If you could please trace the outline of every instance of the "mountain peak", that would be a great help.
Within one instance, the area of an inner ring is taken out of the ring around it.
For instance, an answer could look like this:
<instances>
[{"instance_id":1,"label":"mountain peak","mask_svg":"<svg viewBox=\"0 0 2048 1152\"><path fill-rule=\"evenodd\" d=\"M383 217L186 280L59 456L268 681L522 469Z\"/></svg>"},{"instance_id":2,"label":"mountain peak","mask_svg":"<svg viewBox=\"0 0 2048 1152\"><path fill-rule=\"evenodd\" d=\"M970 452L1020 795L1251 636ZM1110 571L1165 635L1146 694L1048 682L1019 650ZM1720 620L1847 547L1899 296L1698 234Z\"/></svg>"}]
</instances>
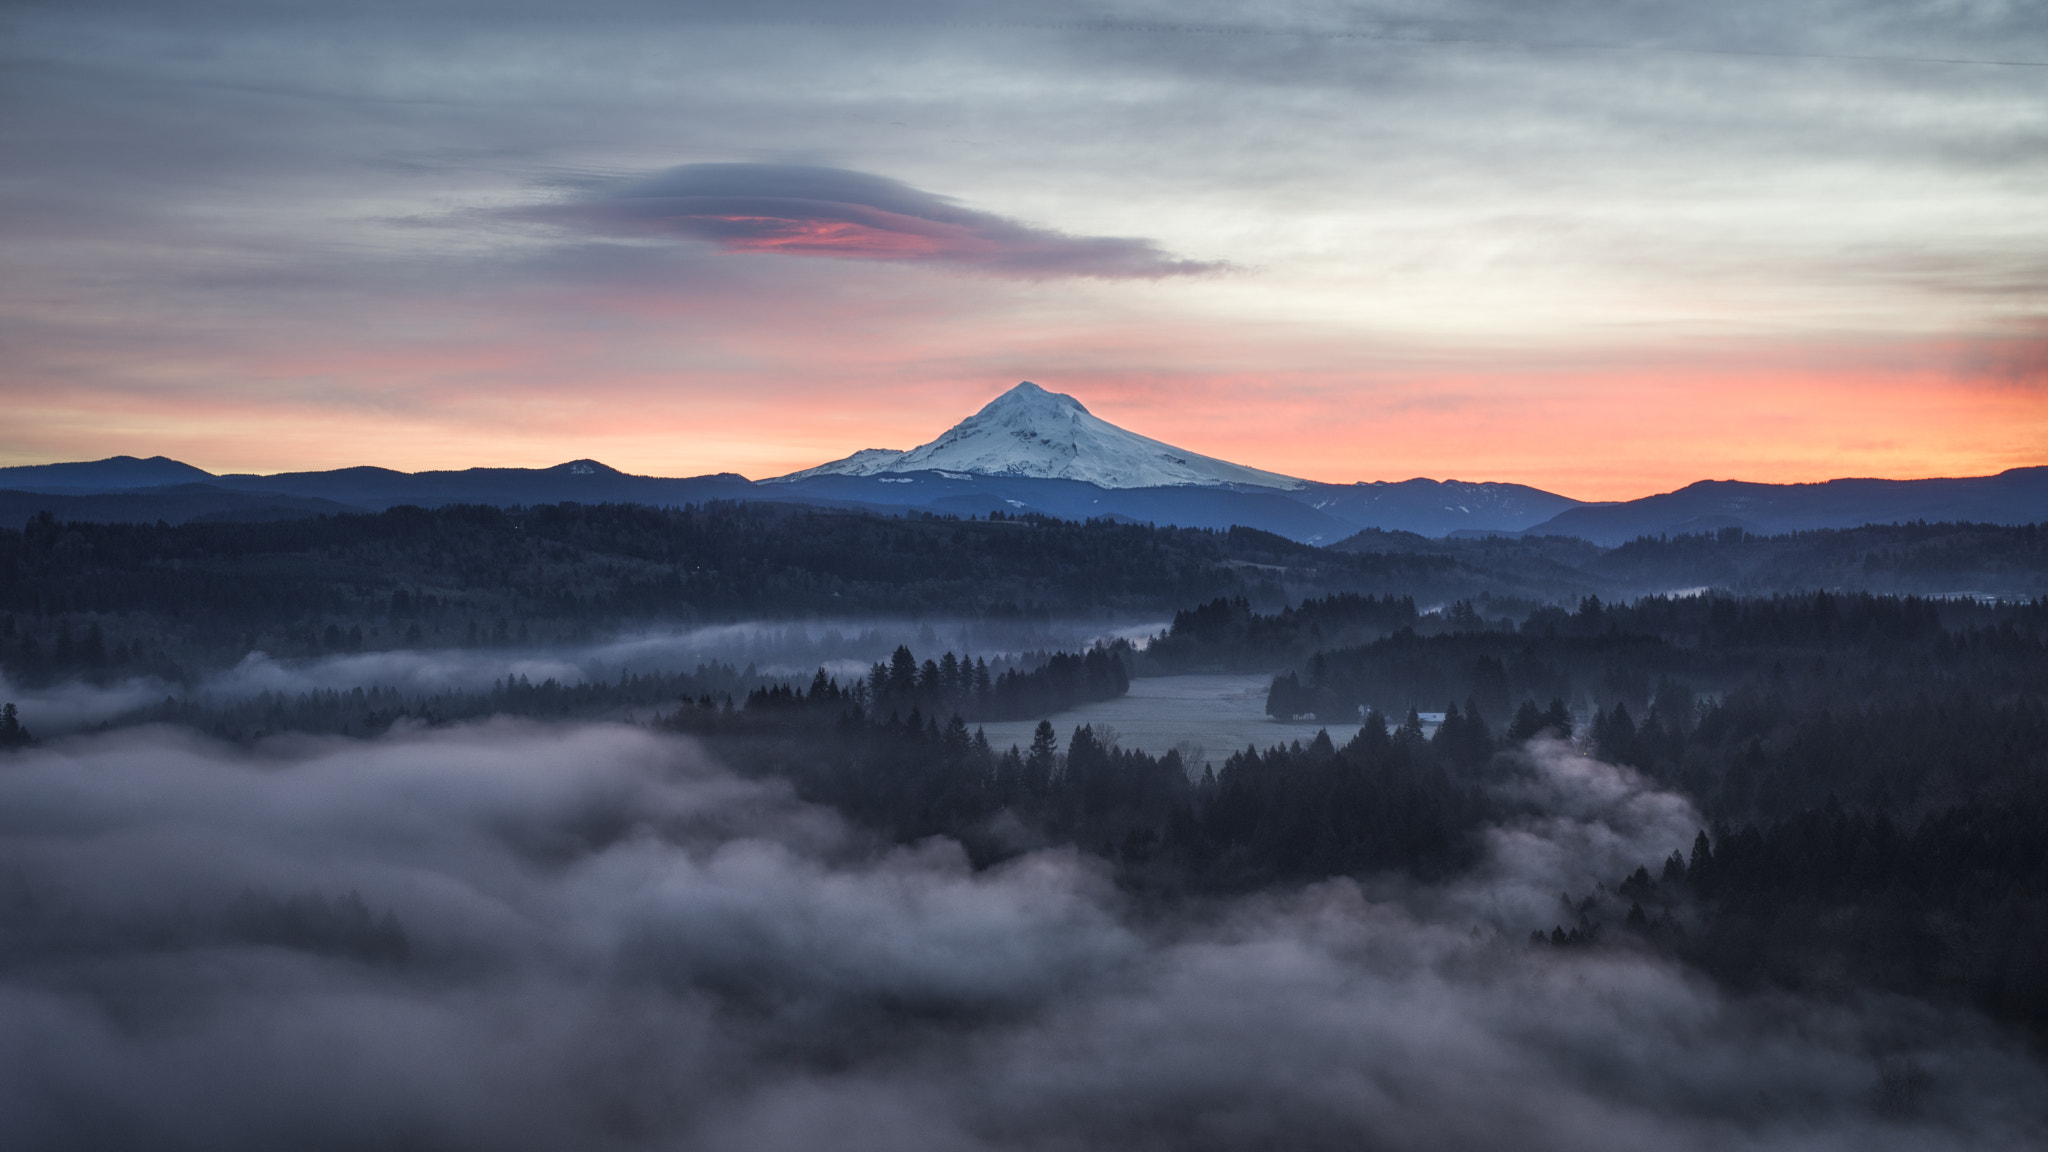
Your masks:
<instances>
[{"instance_id":1,"label":"mountain peak","mask_svg":"<svg viewBox=\"0 0 2048 1152\"><path fill-rule=\"evenodd\" d=\"M127 455L118 455L100 460L0 468L0 488L57 493L78 490L115 491L204 482L218 478L199 468L159 455L143 459Z\"/></svg>"},{"instance_id":2,"label":"mountain peak","mask_svg":"<svg viewBox=\"0 0 2048 1152\"><path fill-rule=\"evenodd\" d=\"M924 471L962 473L972 475L1077 480L1108 488L1242 485L1287 490L1305 487L1301 480L1201 455L1124 430L1091 414L1078 400L1027 381L1017 384L932 441L903 453L872 449L817 467L774 479L782 483L823 475L867 476Z\"/></svg>"},{"instance_id":3,"label":"mountain peak","mask_svg":"<svg viewBox=\"0 0 2048 1152\"><path fill-rule=\"evenodd\" d=\"M613 468L595 460L585 458L566 462L545 470L551 473L580 476L620 476L624 474Z\"/></svg>"},{"instance_id":4,"label":"mountain peak","mask_svg":"<svg viewBox=\"0 0 2048 1152\"><path fill-rule=\"evenodd\" d=\"M1089 416L1088 410L1075 398L1067 394L1050 392L1030 381L1023 381L1006 391L981 409L977 416L985 416L1004 409L1028 407L1051 410L1070 410Z\"/></svg>"}]
</instances>

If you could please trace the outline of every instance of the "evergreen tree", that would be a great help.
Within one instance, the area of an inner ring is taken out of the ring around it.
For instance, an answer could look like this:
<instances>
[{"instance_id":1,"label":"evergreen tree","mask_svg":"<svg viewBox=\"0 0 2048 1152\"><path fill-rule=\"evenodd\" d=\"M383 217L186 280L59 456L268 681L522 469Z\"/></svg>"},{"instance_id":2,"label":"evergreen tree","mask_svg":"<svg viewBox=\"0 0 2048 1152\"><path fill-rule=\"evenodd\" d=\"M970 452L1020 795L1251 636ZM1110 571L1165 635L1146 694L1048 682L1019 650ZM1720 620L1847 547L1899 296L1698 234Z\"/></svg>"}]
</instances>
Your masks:
<instances>
[{"instance_id":1,"label":"evergreen tree","mask_svg":"<svg viewBox=\"0 0 2048 1152\"><path fill-rule=\"evenodd\" d=\"M1419 712L1415 708L1411 707L1406 718L1393 737L1400 744L1412 747L1421 746L1424 742L1423 727Z\"/></svg>"},{"instance_id":2,"label":"evergreen tree","mask_svg":"<svg viewBox=\"0 0 2048 1152\"><path fill-rule=\"evenodd\" d=\"M0 749L11 749L21 747L31 741L30 733L20 722L16 704L10 701L0 708Z\"/></svg>"},{"instance_id":3,"label":"evergreen tree","mask_svg":"<svg viewBox=\"0 0 2048 1152\"><path fill-rule=\"evenodd\" d=\"M905 696L914 692L917 686L917 661L907 646L899 645L892 655L888 672L887 689Z\"/></svg>"},{"instance_id":4,"label":"evergreen tree","mask_svg":"<svg viewBox=\"0 0 2048 1152\"><path fill-rule=\"evenodd\" d=\"M1032 741L1024 762L1024 782L1027 790L1041 795L1048 790L1055 768L1058 747L1056 732L1049 720L1041 720L1035 729Z\"/></svg>"},{"instance_id":5,"label":"evergreen tree","mask_svg":"<svg viewBox=\"0 0 2048 1152\"><path fill-rule=\"evenodd\" d=\"M1545 717L1533 700L1525 700L1518 709L1507 731L1506 738L1513 743L1520 743L1532 738L1544 730L1546 723Z\"/></svg>"},{"instance_id":6,"label":"evergreen tree","mask_svg":"<svg viewBox=\"0 0 2048 1152\"><path fill-rule=\"evenodd\" d=\"M1570 711L1563 698L1554 698L1543 717L1544 726L1560 739L1570 740L1574 733L1574 725Z\"/></svg>"}]
</instances>

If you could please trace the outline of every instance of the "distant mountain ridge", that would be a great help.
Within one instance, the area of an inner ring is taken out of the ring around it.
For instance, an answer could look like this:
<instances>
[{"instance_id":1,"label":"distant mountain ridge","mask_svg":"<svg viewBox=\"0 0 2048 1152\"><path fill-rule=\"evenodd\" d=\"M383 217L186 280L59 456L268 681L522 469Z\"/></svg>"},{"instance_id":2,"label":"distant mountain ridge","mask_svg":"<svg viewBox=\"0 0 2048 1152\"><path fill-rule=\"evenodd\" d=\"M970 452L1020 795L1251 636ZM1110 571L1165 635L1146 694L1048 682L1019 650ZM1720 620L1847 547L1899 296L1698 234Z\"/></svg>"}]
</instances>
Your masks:
<instances>
[{"instance_id":1,"label":"distant mountain ridge","mask_svg":"<svg viewBox=\"0 0 2048 1152\"><path fill-rule=\"evenodd\" d=\"M2009 469L1994 476L1913 480L1854 478L1815 483L1779 485L1739 481L1701 481L1677 490L1625 502L1579 505L1527 529L1524 534L1573 536L1611 547L1641 536L1692 534L1734 527L1756 535L1776 535L1803 530L1918 521L2024 524L2048 520L2048 466Z\"/></svg>"},{"instance_id":2,"label":"distant mountain ridge","mask_svg":"<svg viewBox=\"0 0 2048 1152\"><path fill-rule=\"evenodd\" d=\"M196 467L162 456L145 459L122 455L97 461L61 463L0 468L0 489L57 493L74 491L85 493L151 488L177 484L210 482L218 478Z\"/></svg>"},{"instance_id":3,"label":"distant mountain ridge","mask_svg":"<svg viewBox=\"0 0 2048 1152\"><path fill-rule=\"evenodd\" d=\"M1063 519L1107 518L1205 528L1254 527L1303 543L1375 550L1385 541L1372 532L1406 532L1425 537L1559 534L1611 547L1633 538L1739 528L1757 535L1919 520L2019 524L2048 520L2048 467L2018 468L1990 477L1898 481L1857 479L1789 485L1712 480L1629 502L1586 503L1522 484L1422 479L1329 484L1258 470L1174 447L1103 422L1074 399L1025 381L929 443L907 451L868 449L827 464L758 482L730 473L678 478L631 475L586 458L542 469L478 468L411 473L373 467L267 475L215 475L162 456L0 468L0 518L17 521L44 508L68 519L170 520L269 517L460 503L511 505L614 502L672 506L722 500L792 503L896 513L1036 513Z\"/></svg>"}]
</instances>

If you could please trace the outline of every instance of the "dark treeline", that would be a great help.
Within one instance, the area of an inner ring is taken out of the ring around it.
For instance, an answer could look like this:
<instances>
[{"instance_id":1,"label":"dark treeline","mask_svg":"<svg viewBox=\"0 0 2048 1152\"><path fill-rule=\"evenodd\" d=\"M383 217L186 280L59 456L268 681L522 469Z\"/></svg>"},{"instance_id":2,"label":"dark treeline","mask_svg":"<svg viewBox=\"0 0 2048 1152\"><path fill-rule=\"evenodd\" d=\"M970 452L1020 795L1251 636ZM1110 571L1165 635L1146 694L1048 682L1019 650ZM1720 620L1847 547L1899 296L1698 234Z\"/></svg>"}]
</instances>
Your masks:
<instances>
[{"instance_id":1,"label":"dark treeline","mask_svg":"<svg viewBox=\"0 0 2048 1152\"><path fill-rule=\"evenodd\" d=\"M959 520L748 503L667 509L633 505L560 505L518 509L460 506L255 523L122 524L66 523L39 516L19 532L0 529L0 670L19 683L148 674L181 681L258 648L279 657L401 647L577 642L635 623L943 614L997 621L1160 613L1222 595L1275 606L1331 591L1388 585L1416 590L1484 585L1488 577L1442 557L1335 554L1251 529L1220 531L1022 517Z\"/></svg>"},{"instance_id":2,"label":"dark treeline","mask_svg":"<svg viewBox=\"0 0 2048 1152\"><path fill-rule=\"evenodd\" d=\"M1777 988L1835 996L1870 989L1964 1003L2048 1039L2048 809L2039 804L1974 801L1928 813L1913 823L1831 802L1765 823L1703 829L1690 847L1582 898L1561 895L1558 924L1531 939L1554 946L1651 946L1685 959L1738 990Z\"/></svg>"},{"instance_id":3,"label":"dark treeline","mask_svg":"<svg viewBox=\"0 0 2048 1152\"><path fill-rule=\"evenodd\" d=\"M165 524L66 523L40 514L18 532L0 528L0 670L19 683L148 675L184 682L256 648L280 656L401 647L580 642L633 624L872 615L1018 619L1164 613L1221 597L1267 608L1324 598L1294 611L1315 619L1246 622L1273 633L1210 636L1207 621L1161 651L1184 666L1232 660L1297 660L1316 648L1363 642L1377 623L1330 599L1334 593L1369 593L1378 601L1464 602L1488 619L1521 618L1539 603L1673 586L1891 588L1910 578L1941 591L2048 591L2048 547L2035 527L1908 525L1761 538L1736 533L1639 541L1606 551L1576 540L1430 540L1401 533L1369 533L1324 550L1244 527L1219 531L1022 516L963 520L751 503L676 507L565 504L520 509L460 506L272 521Z\"/></svg>"},{"instance_id":4,"label":"dark treeline","mask_svg":"<svg viewBox=\"0 0 2048 1152\"><path fill-rule=\"evenodd\" d=\"M2040 524L2014 525L1915 522L1764 536L1729 527L1714 533L1639 538L1603 552L1583 569L1627 587L1712 587L1749 595L1766 595L1788 589L1856 589L1878 593L1936 595L1985 594L2017 599L2048 596L2048 535Z\"/></svg>"},{"instance_id":5,"label":"dark treeline","mask_svg":"<svg viewBox=\"0 0 2048 1152\"><path fill-rule=\"evenodd\" d=\"M1128 691L1133 650L1127 641L1099 644L1084 653L1025 653L1018 666L992 676L985 659L956 657L951 651L920 664L908 646L899 646L888 663L876 662L865 681L854 686L854 702L878 715L915 709L931 715L959 715L968 720L1028 719L1061 712L1081 704L1119 698ZM760 703L767 706L795 702L786 690L775 696L764 695ZM814 682L813 693L823 686Z\"/></svg>"},{"instance_id":6,"label":"dark treeline","mask_svg":"<svg viewBox=\"0 0 2048 1152\"><path fill-rule=\"evenodd\" d=\"M1847 668L1818 665L1800 672L1762 677L1700 707L1692 719L1681 709L1652 706L1639 726L1622 703L1595 713L1588 730L1593 747L1602 758L1631 765L1697 798L1709 813L1733 818L1777 816L1837 798L1874 810L1918 810L1979 795L2023 797L2048 795L2048 710L2039 694L2008 694L1993 680L1863 696Z\"/></svg>"},{"instance_id":7,"label":"dark treeline","mask_svg":"<svg viewBox=\"0 0 2048 1152\"><path fill-rule=\"evenodd\" d=\"M1972 594L2024 599L2048 596L2048 534L2038 525L1915 522L1761 535L1730 527L1711 532L1639 538L1609 549L1570 536L1433 539L1409 533L1368 530L1331 546L1337 550L1434 556L1486 571L1518 570L1530 585L1577 588L1609 597L1632 597L1677 588L1715 588L1750 597L1803 589L1945 596Z\"/></svg>"},{"instance_id":8,"label":"dark treeline","mask_svg":"<svg viewBox=\"0 0 2048 1152\"><path fill-rule=\"evenodd\" d=\"M2040 792L2048 778L2048 603L1993 608L1920 599L1820 594L1762 599L1651 597L1623 606L1588 599L1574 612L1539 609L1513 634L1489 627L1425 636L1407 630L1369 644L1317 653L1300 672L1274 678L1268 711L1341 723L1370 707L1439 709L1457 705L1495 725L1528 726L1528 712L1547 700L1602 758L1634 766L1698 799L1712 814L1733 818L1781 816L1835 797L1876 808L1952 803L1988 793Z\"/></svg>"},{"instance_id":9,"label":"dark treeline","mask_svg":"<svg viewBox=\"0 0 2048 1152\"><path fill-rule=\"evenodd\" d=\"M1260 614L1244 597L1220 598L1194 608L1177 611L1168 630L1153 641L1144 652L1146 667L1162 673L1205 670L1254 668L1294 662L1325 648L1368 641L1416 624L1418 617L1412 596L1343 593L1309 599L1271 614Z\"/></svg>"}]
</instances>

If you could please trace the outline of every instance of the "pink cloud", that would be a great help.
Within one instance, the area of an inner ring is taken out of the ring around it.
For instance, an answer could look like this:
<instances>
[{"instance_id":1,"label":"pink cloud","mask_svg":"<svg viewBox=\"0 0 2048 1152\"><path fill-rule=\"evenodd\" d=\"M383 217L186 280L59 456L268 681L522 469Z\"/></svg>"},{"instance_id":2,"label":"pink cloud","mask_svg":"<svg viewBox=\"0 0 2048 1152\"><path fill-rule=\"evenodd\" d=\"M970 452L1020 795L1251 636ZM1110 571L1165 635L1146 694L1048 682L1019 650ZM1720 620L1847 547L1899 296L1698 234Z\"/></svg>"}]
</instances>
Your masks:
<instances>
[{"instance_id":1,"label":"pink cloud","mask_svg":"<svg viewBox=\"0 0 2048 1152\"><path fill-rule=\"evenodd\" d=\"M661 236L709 242L731 252L923 262L1024 279L1079 277L1146 279L1215 272L1224 265L1174 258L1142 238L1074 236L960 206L955 201L881 176L826 167L734 163L687 165L589 192L555 205L520 210L514 215L600 235Z\"/></svg>"}]
</instances>

